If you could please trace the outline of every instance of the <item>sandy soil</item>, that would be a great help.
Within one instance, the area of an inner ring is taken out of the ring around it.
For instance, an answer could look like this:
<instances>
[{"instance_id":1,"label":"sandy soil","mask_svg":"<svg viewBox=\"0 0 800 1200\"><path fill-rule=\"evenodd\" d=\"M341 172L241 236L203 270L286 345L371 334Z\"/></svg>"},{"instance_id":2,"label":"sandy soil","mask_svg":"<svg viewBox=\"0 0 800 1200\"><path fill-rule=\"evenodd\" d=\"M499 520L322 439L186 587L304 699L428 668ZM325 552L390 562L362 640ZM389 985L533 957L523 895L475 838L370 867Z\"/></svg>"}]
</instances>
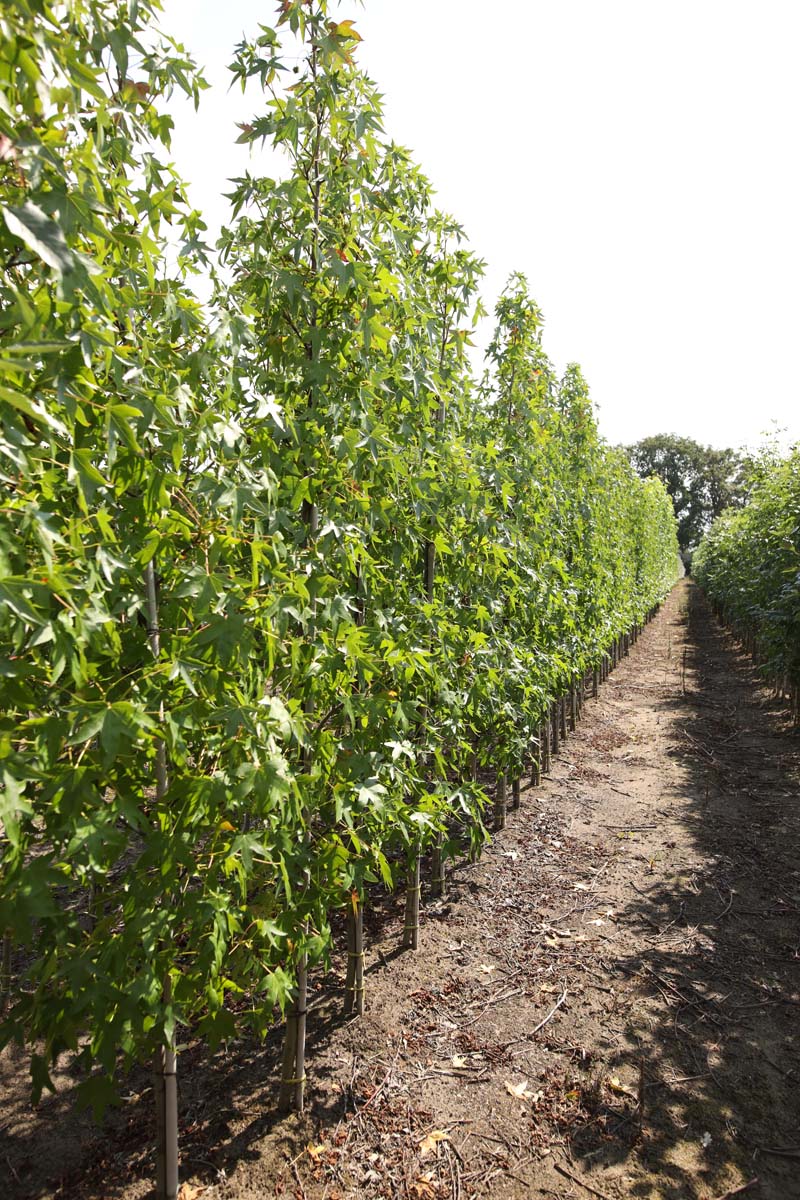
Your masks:
<instances>
[{"instance_id":1,"label":"sandy soil","mask_svg":"<svg viewBox=\"0 0 800 1200\"><path fill-rule=\"evenodd\" d=\"M249 1200L277 1195L312 1200L397 1196L418 1200L537 1197L639 1197L663 1200L716 1200L741 1194L756 1200L800 1199L798 1007L800 1003L800 864L797 857L800 786L800 738L690 583L683 582L584 714L541 788L523 791L522 804L480 862L452 867L446 900L425 905L420 951L399 954L402 899L381 900L366 919L368 1012L360 1021L341 1020L342 960L332 975L316 980L310 1035L308 1107L303 1117L279 1118L274 1108L280 1031L263 1047L238 1045L210 1061L193 1045L181 1056L182 1200ZM125 1103L98 1129L73 1111L70 1071L58 1075L59 1092L30 1112L21 1058L7 1050L0 1063L4 1095L0 1165L5 1197L134 1200L149 1194L151 1174L149 1083L145 1075L128 1080Z\"/></svg>"}]
</instances>

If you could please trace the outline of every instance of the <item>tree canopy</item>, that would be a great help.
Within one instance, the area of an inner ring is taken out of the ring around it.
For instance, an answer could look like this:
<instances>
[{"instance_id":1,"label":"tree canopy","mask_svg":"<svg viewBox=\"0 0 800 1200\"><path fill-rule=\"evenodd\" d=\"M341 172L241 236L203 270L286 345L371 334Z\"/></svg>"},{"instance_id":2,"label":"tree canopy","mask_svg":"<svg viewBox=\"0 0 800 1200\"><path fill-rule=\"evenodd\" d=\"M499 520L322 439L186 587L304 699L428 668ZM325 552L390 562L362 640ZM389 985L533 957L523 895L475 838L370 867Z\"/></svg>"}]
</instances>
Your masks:
<instances>
[{"instance_id":1,"label":"tree canopy","mask_svg":"<svg viewBox=\"0 0 800 1200\"><path fill-rule=\"evenodd\" d=\"M704 446L690 438L669 434L659 434L644 439L628 447L627 451L634 469L644 478L654 475L662 480L673 502L678 523L678 537L681 551L685 553L695 547L710 524L730 505L742 505L746 489L744 456L732 449L716 449L710 446Z\"/></svg>"}]
</instances>

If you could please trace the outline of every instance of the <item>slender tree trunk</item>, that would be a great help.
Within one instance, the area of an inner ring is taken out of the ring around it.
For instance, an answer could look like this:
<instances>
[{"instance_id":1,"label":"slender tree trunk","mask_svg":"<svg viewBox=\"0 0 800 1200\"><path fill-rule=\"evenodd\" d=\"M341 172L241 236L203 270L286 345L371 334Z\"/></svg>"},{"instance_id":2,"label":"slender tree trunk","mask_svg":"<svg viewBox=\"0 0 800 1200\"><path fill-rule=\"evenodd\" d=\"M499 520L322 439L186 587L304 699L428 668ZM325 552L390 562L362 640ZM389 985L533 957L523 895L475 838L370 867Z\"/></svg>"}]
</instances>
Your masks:
<instances>
[{"instance_id":1,"label":"slender tree trunk","mask_svg":"<svg viewBox=\"0 0 800 1200\"><path fill-rule=\"evenodd\" d=\"M418 949L420 917L420 856L418 848L409 863L406 892L405 921L404 925L403 948L415 951Z\"/></svg>"},{"instance_id":2,"label":"slender tree trunk","mask_svg":"<svg viewBox=\"0 0 800 1200\"><path fill-rule=\"evenodd\" d=\"M347 972L345 988L344 1011L345 1016L362 1015L364 1010L364 968L363 933L363 906L356 892L352 892L347 908Z\"/></svg>"},{"instance_id":3,"label":"slender tree trunk","mask_svg":"<svg viewBox=\"0 0 800 1200\"><path fill-rule=\"evenodd\" d=\"M163 1044L156 1053L154 1063L154 1087L157 1129L156 1156L156 1191L158 1200L176 1200L179 1186L178 1126L177 1121L177 1072L176 1053L173 1045ZM165 1000L167 999L165 984Z\"/></svg>"},{"instance_id":4,"label":"slender tree trunk","mask_svg":"<svg viewBox=\"0 0 800 1200\"><path fill-rule=\"evenodd\" d=\"M280 1111L285 1112L291 1108L294 1093L297 1055L297 1022L290 1014L287 1017L284 1036L281 1081L278 1103Z\"/></svg>"}]
</instances>

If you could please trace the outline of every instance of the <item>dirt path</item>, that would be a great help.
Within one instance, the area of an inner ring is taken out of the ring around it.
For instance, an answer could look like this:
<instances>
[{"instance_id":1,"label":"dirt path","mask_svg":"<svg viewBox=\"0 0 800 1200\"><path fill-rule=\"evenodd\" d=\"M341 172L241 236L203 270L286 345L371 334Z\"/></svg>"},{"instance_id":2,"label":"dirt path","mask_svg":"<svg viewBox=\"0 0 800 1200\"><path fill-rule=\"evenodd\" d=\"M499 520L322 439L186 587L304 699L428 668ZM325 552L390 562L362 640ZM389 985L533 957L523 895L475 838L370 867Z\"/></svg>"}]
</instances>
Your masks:
<instances>
[{"instance_id":1,"label":"dirt path","mask_svg":"<svg viewBox=\"0 0 800 1200\"><path fill-rule=\"evenodd\" d=\"M542 788L523 793L521 808L478 865L455 868L446 901L426 906L420 953L398 955L400 903L373 917L368 944L368 1013L362 1020L343 1025L329 981L321 989L312 1035L307 1116L279 1121L273 1109L278 1037L263 1051L240 1051L204 1070L191 1051L183 1056L184 1200L246 1200L277 1195L313 1200L392 1196L423 1200L537 1196L709 1200L740 1194L758 1200L800 1198L800 1057L796 1030L800 1007L800 829L800 741L690 584L681 584L583 716ZM111 1139L67 1116L68 1086L45 1103L33 1123L14 1090L3 1137L14 1196L137 1197L147 1194L147 1096L135 1094L113 1121ZM57 1163L45 1168L36 1150L55 1137ZM13 1062L5 1058L6 1083L13 1082Z\"/></svg>"}]
</instances>

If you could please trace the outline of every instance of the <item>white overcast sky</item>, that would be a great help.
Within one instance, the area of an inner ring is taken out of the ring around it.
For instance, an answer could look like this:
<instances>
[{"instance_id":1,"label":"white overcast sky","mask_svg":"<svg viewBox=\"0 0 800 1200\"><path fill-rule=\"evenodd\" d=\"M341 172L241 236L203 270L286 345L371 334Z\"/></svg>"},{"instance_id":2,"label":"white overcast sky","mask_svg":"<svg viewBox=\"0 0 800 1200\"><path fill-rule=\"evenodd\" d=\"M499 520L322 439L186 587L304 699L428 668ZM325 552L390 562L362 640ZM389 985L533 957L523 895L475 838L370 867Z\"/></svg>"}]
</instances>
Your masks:
<instances>
[{"instance_id":1,"label":"white overcast sky","mask_svg":"<svg viewBox=\"0 0 800 1200\"><path fill-rule=\"evenodd\" d=\"M601 431L611 442L632 441L657 432L676 432L716 446L754 445L776 425L787 430L784 441L800 441L800 0L503 0L368 0L365 7L344 0L337 12L353 19L364 40L357 57L385 95L387 132L410 149L438 191L438 203L464 225L473 249L488 262L483 297L490 308L511 270L523 270L545 317L544 347L559 369L572 360L581 363L598 410ZM225 180L254 166L247 148L235 145L236 125L258 111L258 97L228 91L228 66L236 42L260 23L273 24L277 5L267 0L164 0L163 26L195 55L211 85L196 115L190 105L175 104L174 159L215 234L226 215Z\"/></svg>"}]
</instances>

